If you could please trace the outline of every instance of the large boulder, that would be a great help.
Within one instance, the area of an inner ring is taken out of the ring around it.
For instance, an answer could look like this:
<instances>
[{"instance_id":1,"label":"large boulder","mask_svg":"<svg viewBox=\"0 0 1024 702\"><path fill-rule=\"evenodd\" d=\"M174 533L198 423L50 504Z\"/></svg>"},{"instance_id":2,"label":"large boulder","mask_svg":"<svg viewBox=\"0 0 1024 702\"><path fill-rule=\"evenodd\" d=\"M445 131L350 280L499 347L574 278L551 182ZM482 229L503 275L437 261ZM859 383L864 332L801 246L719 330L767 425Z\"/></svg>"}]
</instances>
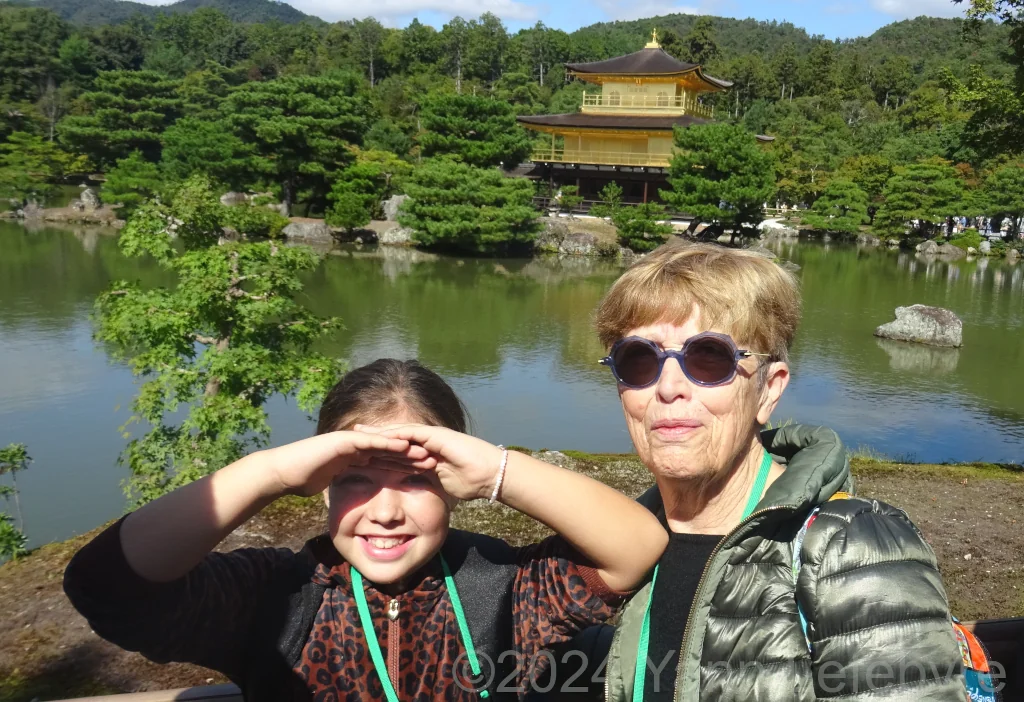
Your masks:
<instances>
[{"instance_id":1,"label":"large boulder","mask_svg":"<svg viewBox=\"0 0 1024 702\"><path fill-rule=\"evenodd\" d=\"M79 198L85 212L94 212L101 207L101 200L92 188L85 188L82 192Z\"/></svg>"},{"instance_id":2,"label":"large boulder","mask_svg":"<svg viewBox=\"0 0 1024 702\"><path fill-rule=\"evenodd\" d=\"M539 251L547 253L558 253L562 243L570 234L568 227L565 223L556 218L542 218L542 228L535 240L535 248Z\"/></svg>"},{"instance_id":3,"label":"large boulder","mask_svg":"<svg viewBox=\"0 0 1024 702\"><path fill-rule=\"evenodd\" d=\"M382 207L385 220L391 222L397 221L398 214L403 203L410 198L406 195L395 195L383 202Z\"/></svg>"},{"instance_id":4,"label":"large boulder","mask_svg":"<svg viewBox=\"0 0 1024 702\"><path fill-rule=\"evenodd\" d=\"M397 226L389 229L379 235L378 240L379 244L387 246L412 246L414 242L412 236L415 230Z\"/></svg>"},{"instance_id":5,"label":"large boulder","mask_svg":"<svg viewBox=\"0 0 1024 702\"><path fill-rule=\"evenodd\" d=\"M962 347L962 322L956 314L947 309L917 304L907 307L898 307L895 311L896 320L880 326L874 332L875 336L901 341L906 341L945 347Z\"/></svg>"},{"instance_id":6,"label":"large boulder","mask_svg":"<svg viewBox=\"0 0 1024 702\"><path fill-rule=\"evenodd\" d=\"M1020 257L1020 253L1015 249L1009 248L1006 253L1006 257L1009 262L1016 262Z\"/></svg>"},{"instance_id":7,"label":"large boulder","mask_svg":"<svg viewBox=\"0 0 1024 702\"><path fill-rule=\"evenodd\" d=\"M860 244L870 246L879 246L883 241L878 237L870 234L860 233L857 237L857 242Z\"/></svg>"},{"instance_id":8,"label":"large boulder","mask_svg":"<svg viewBox=\"0 0 1024 702\"><path fill-rule=\"evenodd\" d=\"M963 258L968 254L962 249L949 243L944 243L937 247L937 254L948 259L958 259Z\"/></svg>"},{"instance_id":9,"label":"large boulder","mask_svg":"<svg viewBox=\"0 0 1024 702\"><path fill-rule=\"evenodd\" d=\"M978 250L981 255L989 255L991 252L991 242L987 240L983 240L979 245Z\"/></svg>"},{"instance_id":10,"label":"large boulder","mask_svg":"<svg viewBox=\"0 0 1024 702\"><path fill-rule=\"evenodd\" d=\"M590 256L598 254L598 238L592 234L582 232L570 234L562 239L558 247L558 253L564 255L569 255Z\"/></svg>"},{"instance_id":11,"label":"large boulder","mask_svg":"<svg viewBox=\"0 0 1024 702\"><path fill-rule=\"evenodd\" d=\"M767 219L759 223L757 228L764 239L787 238L797 238L799 235L799 231L782 223L781 221L773 219Z\"/></svg>"},{"instance_id":12,"label":"large boulder","mask_svg":"<svg viewBox=\"0 0 1024 702\"><path fill-rule=\"evenodd\" d=\"M329 243L334 241L332 234L328 226L321 220L296 218L292 220L290 224L285 227L282 232L286 238L323 243Z\"/></svg>"},{"instance_id":13,"label":"large boulder","mask_svg":"<svg viewBox=\"0 0 1024 702\"><path fill-rule=\"evenodd\" d=\"M916 246L916 251L925 254L937 254L939 250L939 245L934 241L928 240Z\"/></svg>"}]
</instances>

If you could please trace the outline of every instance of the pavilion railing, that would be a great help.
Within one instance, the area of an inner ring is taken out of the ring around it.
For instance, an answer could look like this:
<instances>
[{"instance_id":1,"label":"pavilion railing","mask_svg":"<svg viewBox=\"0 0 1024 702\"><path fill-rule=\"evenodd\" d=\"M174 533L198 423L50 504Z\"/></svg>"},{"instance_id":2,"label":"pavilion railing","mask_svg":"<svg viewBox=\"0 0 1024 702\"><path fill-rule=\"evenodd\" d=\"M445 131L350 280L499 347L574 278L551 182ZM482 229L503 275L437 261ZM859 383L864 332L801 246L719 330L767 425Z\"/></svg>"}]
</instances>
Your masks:
<instances>
[{"instance_id":1,"label":"pavilion railing","mask_svg":"<svg viewBox=\"0 0 1024 702\"><path fill-rule=\"evenodd\" d=\"M589 94L584 91L582 107L583 113L628 113L632 112L657 114L661 112L692 115L711 119L714 112L713 107L701 104L696 97L687 95L683 96L668 95L630 94L621 95L613 94Z\"/></svg>"},{"instance_id":2,"label":"pavilion railing","mask_svg":"<svg viewBox=\"0 0 1024 702\"><path fill-rule=\"evenodd\" d=\"M670 165L672 154L639 152L620 152L549 148L537 148L530 157L533 162L631 166L645 166L666 168Z\"/></svg>"}]
</instances>

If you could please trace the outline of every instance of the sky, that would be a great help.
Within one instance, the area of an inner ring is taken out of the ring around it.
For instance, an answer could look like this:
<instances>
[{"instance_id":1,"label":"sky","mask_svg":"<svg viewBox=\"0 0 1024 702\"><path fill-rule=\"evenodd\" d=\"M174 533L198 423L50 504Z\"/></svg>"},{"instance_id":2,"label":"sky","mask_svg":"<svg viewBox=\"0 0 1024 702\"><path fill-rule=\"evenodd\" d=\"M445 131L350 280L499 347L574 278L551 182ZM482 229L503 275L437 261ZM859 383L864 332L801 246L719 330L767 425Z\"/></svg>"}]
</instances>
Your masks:
<instances>
[{"instance_id":1,"label":"sky","mask_svg":"<svg viewBox=\"0 0 1024 702\"><path fill-rule=\"evenodd\" d=\"M343 0L282 0L302 11L332 21L373 16L387 26L404 27L415 16L425 23L439 27L457 14L469 20L489 11L502 18L512 32L541 20L545 25L570 32L583 26L603 21L639 19L674 13L682 13L786 21L829 39L865 36L894 21L925 15L943 17L963 16L967 2L957 5L948 0L770 0L684 0L677 2L670 0ZM140 0L148 4L166 4L172 0Z\"/></svg>"}]
</instances>

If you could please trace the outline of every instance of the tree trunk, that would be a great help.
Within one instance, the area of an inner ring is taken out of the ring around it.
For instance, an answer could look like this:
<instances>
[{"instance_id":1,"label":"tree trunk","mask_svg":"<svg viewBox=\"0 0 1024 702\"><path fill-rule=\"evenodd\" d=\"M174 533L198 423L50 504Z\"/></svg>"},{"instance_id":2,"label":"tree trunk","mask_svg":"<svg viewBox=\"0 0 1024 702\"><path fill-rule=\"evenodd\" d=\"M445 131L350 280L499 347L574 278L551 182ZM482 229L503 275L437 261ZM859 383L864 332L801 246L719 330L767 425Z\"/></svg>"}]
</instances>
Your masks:
<instances>
[{"instance_id":1,"label":"tree trunk","mask_svg":"<svg viewBox=\"0 0 1024 702\"><path fill-rule=\"evenodd\" d=\"M457 66L456 88L457 94L461 95L462 89L462 52L461 47L457 51L457 58L456 56Z\"/></svg>"},{"instance_id":2,"label":"tree trunk","mask_svg":"<svg viewBox=\"0 0 1024 702\"><path fill-rule=\"evenodd\" d=\"M20 505L20 499L16 481L16 471L12 470L11 473L14 491L13 493L19 526L20 531L24 532L24 523L22 511Z\"/></svg>"},{"instance_id":3,"label":"tree trunk","mask_svg":"<svg viewBox=\"0 0 1024 702\"><path fill-rule=\"evenodd\" d=\"M544 85L544 64L542 60L539 65L540 74L539 75L540 80L539 83L542 88Z\"/></svg>"},{"instance_id":4,"label":"tree trunk","mask_svg":"<svg viewBox=\"0 0 1024 702\"><path fill-rule=\"evenodd\" d=\"M284 216L291 217L292 211L293 199L294 195L292 182L289 180L284 183L283 188L284 203L286 211Z\"/></svg>"},{"instance_id":5,"label":"tree trunk","mask_svg":"<svg viewBox=\"0 0 1024 702\"><path fill-rule=\"evenodd\" d=\"M219 391L221 384L221 380L213 376L208 382L204 391L204 397L208 398L216 395ZM214 347L219 352L225 351L230 345L230 336L218 339Z\"/></svg>"}]
</instances>

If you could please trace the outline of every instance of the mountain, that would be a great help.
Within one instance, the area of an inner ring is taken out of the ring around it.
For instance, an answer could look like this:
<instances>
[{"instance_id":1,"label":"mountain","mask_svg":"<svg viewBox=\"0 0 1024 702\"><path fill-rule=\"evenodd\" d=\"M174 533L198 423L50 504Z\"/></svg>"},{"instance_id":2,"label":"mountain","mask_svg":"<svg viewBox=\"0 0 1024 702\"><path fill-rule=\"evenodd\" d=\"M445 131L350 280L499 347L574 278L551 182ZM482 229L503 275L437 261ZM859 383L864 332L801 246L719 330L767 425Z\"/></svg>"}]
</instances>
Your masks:
<instances>
[{"instance_id":1,"label":"mountain","mask_svg":"<svg viewBox=\"0 0 1024 702\"><path fill-rule=\"evenodd\" d=\"M138 14L151 18L161 12L190 12L200 8L214 8L223 12L235 22L254 23L277 21L288 24L295 24L305 21L320 23L320 19L305 14L286 3L273 0L182 0L171 5L155 6L124 0L16 0L7 4L49 9L70 23L80 25L119 24Z\"/></svg>"}]
</instances>

